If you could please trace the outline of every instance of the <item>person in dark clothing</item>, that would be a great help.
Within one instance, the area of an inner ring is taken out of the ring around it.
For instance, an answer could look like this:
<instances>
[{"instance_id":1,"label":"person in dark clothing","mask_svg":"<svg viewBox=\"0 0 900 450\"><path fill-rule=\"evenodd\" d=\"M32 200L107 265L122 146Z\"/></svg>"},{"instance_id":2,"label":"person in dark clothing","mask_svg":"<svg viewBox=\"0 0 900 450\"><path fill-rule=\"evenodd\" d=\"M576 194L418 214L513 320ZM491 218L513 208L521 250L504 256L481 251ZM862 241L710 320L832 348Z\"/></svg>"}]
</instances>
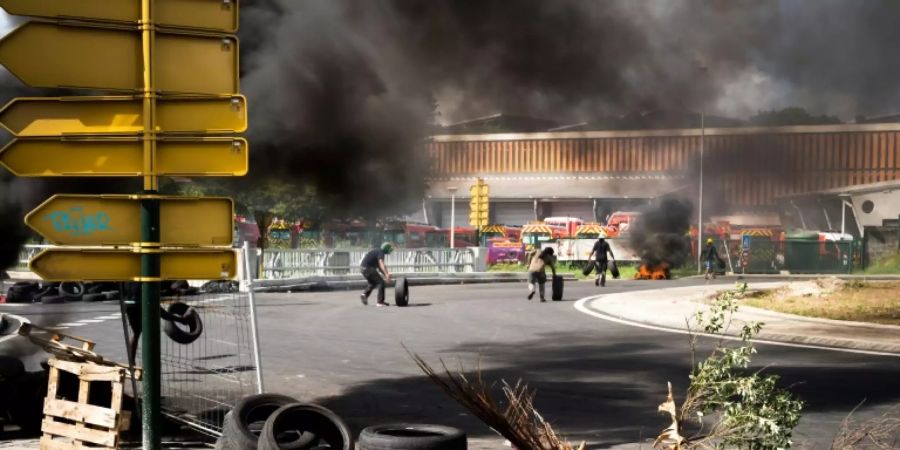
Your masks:
<instances>
[{"instance_id":1,"label":"person in dark clothing","mask_svg":"<svg viewBox=\"0 0 900 450\"><path fill-rule=\"evenodd\" d=\"M536 283L539 287L540 301L545 303L545 285L547 280L546 271L546 266L550 267L554 277L556 276L555 260L553 248L548 247L533 256L530 261L529 268L528 288L529 288L528 300L532 299L535 293Z\"/></svg>"},{"instance_id":2,"label":"person in dark clothing","mask_svg":"<svg viewBox=\"0 0 900 450\"><path fill-rule=\"evenodd\" d=\"M717 263L718 263L719 257L718 253L712 238L708 238L706 244L703 254L703 257L705 269L705 279L709 279L711 274L714 280L716 275L714 268Z\"/></svg>"},{"instance_id":3,"label":"person in dark clothing","mask_svg":"<svg viewBox=\"0 0 900 450\"><path fill-rule=\"evenodd\" d=\"M594 261L596 267L597 273L595 281L595 286L605 286L606 278L606 274L608 267L609 259L607 258L607 254L614 259L614 255L609 244L605 239L605 235L601 234L598 240L593 247L592 252L588 259Z\"/></svg>"},{"instance_id":4,"label":"person in dark clothing","mask_svg":"<svg viewBox=\"0 0 900 450\"><path fill-rule=\"evenodd\" d=\"M389 305L385 301L385 284L391 281L391 275L386 266L384 261L385 255L390 254L394 247L389 243L384 243L380 248L376 248L368 252L363 258L361 262L361 272L368 284L365 290L360 296L361 301L364 305L368 305L368 297L374 289L378 288L377 303L378 306L385 306Z\"/></svg>"}]
</instances>

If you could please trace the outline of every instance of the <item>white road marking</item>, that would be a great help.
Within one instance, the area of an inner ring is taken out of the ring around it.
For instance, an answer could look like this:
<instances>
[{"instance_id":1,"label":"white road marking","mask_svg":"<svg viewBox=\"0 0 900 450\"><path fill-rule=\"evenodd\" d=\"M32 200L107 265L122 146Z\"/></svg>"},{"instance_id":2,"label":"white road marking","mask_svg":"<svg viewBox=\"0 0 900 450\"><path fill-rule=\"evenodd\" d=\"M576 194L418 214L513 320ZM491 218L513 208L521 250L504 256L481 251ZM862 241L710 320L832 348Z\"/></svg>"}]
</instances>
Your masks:
<instances>
[{"instance_id":1,"label":"white road marking","mask_svg":"<svg viewBox=\"0 0 900 450\"><path fill-rule=\"evenodd\" d=\"M97 318L95 319L88 319L80 320L77 322L86 324L101 323L105 320L109 320L110 319Z\"/></svg>"},{"instance_id":2,"label":"white road marking","mask_svg":"<svg viewBox=\"0 0 900 450\"><path fill-rule=\"evenodd\" d=\"M584 298L579 300L573 305L580 312L605 320L625 325L657 331L671 333L688 335L692 333L687 330L676 329L646 324L623 319L605 314L594 310L587 306L587 304L604 296L602 295ZM754 339L752 343L788 347L813 349L849 353L883 356L900 357L900 354L874 351L842 348L822 346L810 344L802 344L774 341L759 339ZM727 336L702 333L693 333L699 336L728 340L741 341L741 338L736 336Z\"/></svg>"},{"instance_id":3,"label":"white road marking","mask_svg":"<svg viewBox=\"0 0 900 450\"><path fill-rule=\"evenodd\" d=\"M77 327L85 325L84 323L80 323L76 322L74 323L62 323L57 325L57 326L62 327Z\"/></svg>"}]
</instances>

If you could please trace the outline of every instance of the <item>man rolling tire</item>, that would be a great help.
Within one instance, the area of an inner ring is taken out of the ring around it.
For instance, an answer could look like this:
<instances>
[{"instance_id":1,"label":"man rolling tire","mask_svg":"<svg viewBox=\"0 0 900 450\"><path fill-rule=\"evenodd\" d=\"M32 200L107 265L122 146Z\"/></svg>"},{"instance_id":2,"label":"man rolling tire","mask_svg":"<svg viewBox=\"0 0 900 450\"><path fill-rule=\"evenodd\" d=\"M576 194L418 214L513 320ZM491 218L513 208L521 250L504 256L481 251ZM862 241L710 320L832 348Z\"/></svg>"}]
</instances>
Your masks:
<instances>
[{"instance_id":1,"label":"man rolling tire","mask_svg":"<svg viewBox=\"0 0 900 450\"><path fill-rule=\"evenodd\" d=\"M373 249L364 256L361 262L361 273L368 283L366 289L360 296L361 301L364 305L368 305L368 298L372 291L378 289L377 300L377 306L388 306L385 300L385 285L391 281L391 275L384 262L385 256L389 254L393 251L393 246L389 243L383 243L380 248Z\"/></svg>"}]
</instances>

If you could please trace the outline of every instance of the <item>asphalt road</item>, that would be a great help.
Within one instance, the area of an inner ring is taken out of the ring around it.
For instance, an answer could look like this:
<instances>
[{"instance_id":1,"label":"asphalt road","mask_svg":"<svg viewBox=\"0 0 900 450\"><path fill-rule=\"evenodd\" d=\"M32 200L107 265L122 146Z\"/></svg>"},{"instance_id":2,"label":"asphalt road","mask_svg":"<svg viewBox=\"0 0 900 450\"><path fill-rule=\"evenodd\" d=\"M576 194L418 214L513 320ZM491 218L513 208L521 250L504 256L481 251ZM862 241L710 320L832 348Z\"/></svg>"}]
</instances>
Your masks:
<instances>
[{"instance_id":1,"label":"asphalt road","mask_svg":"<svg viewBox=\"0 0 900 450\"><path fill-rule=\"evenodd\" d=\"M434 422L462 427L474 438L494 439L494 433L454 403L422 374L403 346L437 365L442 358L453 368L460 363L470 369L480 364L483 376L490 380L523 380L537 390L536 404L541 413L573 441L587 440L591 447L601 448L651 439L669 423L656 409L665 397L667 380L674 383L676 394L685 390L690 363L689 345L685 337L607 322L574 310L573 301L602 292L590 282L569 282L564 302L527 302L523 283L411 287L411 308L362 306L355 291L291 294L266 294L257 296L266 389L325 404L340 414L357 430L370 424L392 421ZM754 365L776 374L806 402L804 417L794 436L799 448L825 448L843 418L863 400L858 416L870 416L900 402L900 358L761 345ZM96 340L101 354L124 360L121 323L117 303L74 304L56 305L0 305L0 311L20 314L45 325L83 323L65 331ZM615 281L603 292L612 292L702 283L703 279L666 282ZM14 351L0 346L0 353Z\"/></svg>"}]
</instances>

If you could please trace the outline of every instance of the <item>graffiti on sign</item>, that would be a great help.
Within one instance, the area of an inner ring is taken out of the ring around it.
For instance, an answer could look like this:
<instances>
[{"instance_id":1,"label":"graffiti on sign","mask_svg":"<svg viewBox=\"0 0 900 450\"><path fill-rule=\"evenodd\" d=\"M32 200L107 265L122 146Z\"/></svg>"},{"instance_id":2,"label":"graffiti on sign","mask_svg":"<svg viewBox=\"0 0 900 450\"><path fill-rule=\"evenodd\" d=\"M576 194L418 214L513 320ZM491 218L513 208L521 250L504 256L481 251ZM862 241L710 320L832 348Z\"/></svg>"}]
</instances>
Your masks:
<instances>
[{"instance_id":1,"label":"graffiti on sign","mask_svg":"<svg viewBox=\"0 0 900 450\"><path fill-rule=\"evenodd\" d=\"M53 224L55 230L59 232L65 232L73 236L87 236L99 232L107 231L111 230L110 223L110 217L108 213L104 211L98 211L93 213L87 212L81 207L72 207L67 210L53 211L46 216L49 221Z\"/></svg>"}]
</instances>

